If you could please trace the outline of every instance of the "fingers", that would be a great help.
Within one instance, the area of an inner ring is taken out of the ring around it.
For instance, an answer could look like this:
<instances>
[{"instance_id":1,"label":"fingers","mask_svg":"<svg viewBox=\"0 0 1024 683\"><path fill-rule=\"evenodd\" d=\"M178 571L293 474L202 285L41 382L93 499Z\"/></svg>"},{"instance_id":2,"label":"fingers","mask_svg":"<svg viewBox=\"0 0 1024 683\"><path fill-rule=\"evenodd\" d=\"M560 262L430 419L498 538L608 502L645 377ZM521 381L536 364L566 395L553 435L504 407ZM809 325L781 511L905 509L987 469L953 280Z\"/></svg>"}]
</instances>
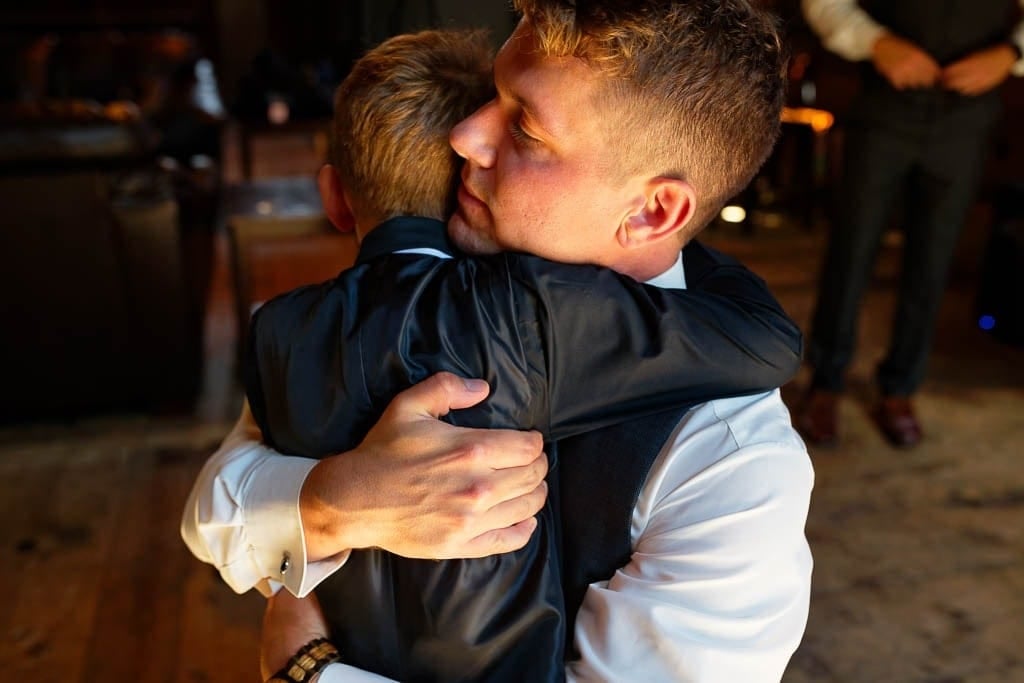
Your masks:
<instances>
[{"instance_id":1,"label":"fingers","mask_svg":"<svg viewBox=\"0 0 1024 683\"><path fill-rule=\"evenodd\" d=\"M941 78L944 87L964 95L976 95L986 91L998 84L999 78L986 70L983 64L971 61L962 61L947 67L943 72Z\"/></svg>"},{"instance_id":2,"label":"fingers","mask_svg":"<svg viewBox=\"0 0 1024 683\"><path fill-rule=\"evenodd\" d=\"M463 552L457 556L467 558L477 558L519 550L526 545L530 538L537 528L537 520L534 516L530 518L512 526L491 531L476 537L463 547Z\"/></svg>"},{"instance_id":3,"label":"fingers","mask_svg":"<svg viewBox=\"0 0 1024 683\"><path fill-rule=\"evenodd\" d=\"M484 513L472 518L472 528L485 530L467 541L456 542L446 550L449 557L480 557L517 550L525 545L537 527L535 516L542 510L547 500L548 484L542 480L524 494L499 502Z\"/></svg>"},{"instance_id":4,"label":"fingers","mask_svg":"<svg viewBox=\"0 0 1024 683\"><path fill-rule=\"evenodd\" d=\"M548 489L546 482L542 482L525 494L500 503L489 510L481 519L481 526L489 531L504 529L518 524L533 517L542 509L547 499Z\"/></svg>"},{"instance_id":5,"label":"fingers","mask_svg":"<svg viewBox=\"0 0 1024 683\"><path fill-rule=\"evenodd\" d=\"M487 397L490 388L485 381L477 379L464 379L448 372L440 372L398 394L391 405L394 409L416 413L429 417L437 418L446 415L450 410L466 408L475 405Z\"/></svg>"},{"instance_id":6,"label":"fingers","mask_svg":"<svg viewBox=\"0 0 1024 683\"><path fill-rule=\"evenodd\" d=\"M498 504L530 493L543 484L548 471L548 460L546 454L542 452L526 464L521 466L495 469L489 474L489 481L495 490L501 493L489 507L493 507ZM523 514L523 517L533 514L536 510ZM501 525L508 525L511 521Z\"/></svg>"},{"instance_id":7,"label":"fingers","mask_svg":"<svg viewBox=\"0 0 1024 683\"><path fill-rule=\"evenodd\" d=\"M477 429L461 428L459 437L467 444L465 452L468 466L477 466L491 470L504 470L512 468L530 468L526 470L520 470L518 474L524 474L534 479L533 487L547 474L547 458L543 450L543 438L539 432L496 429Z\"/></svg>"}]
</instances>

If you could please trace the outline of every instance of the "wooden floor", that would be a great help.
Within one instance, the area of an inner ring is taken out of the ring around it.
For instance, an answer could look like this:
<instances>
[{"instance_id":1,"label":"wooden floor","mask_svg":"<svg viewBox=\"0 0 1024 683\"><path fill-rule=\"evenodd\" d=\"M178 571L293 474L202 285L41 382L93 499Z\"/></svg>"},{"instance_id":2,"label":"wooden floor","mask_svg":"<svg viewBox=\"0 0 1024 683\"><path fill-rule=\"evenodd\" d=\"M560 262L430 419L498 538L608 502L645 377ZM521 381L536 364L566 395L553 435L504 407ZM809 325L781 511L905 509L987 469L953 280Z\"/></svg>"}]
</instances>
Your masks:
<instances>
[{"instance_id":1,"label":"wooden floor","mask_svg":"<svg viewBox=\"0 0 1024 683\"><path fill-rule=\"evenodd\" d=\"M843 403L843 444L835 450L811 452L819 475L808 528L816 563L810 626L785 682L1024 681L1024 663L1017 651L1024 638L1024 467L1024 351L999 345L971 325L971 279L961 280L946 297L930 378L919 399L927 440L911 454L886 447L866 417L870 375L885 346L893 305L894 261L883 258L879 279L868 295L858 356L851 370L856 391ZM263 600L258 594L234 595L212 569L192 558L179 538L178 525L186 494L202 462L216 446L236 414L241 396L233 378L233 317L222 248L210 308L204 393L195 417L172 419L124 416L0 430L0 581L9 591L0 618L0 680L65 683L180 683L205 681L251 683L258 680L256 643ZM810 317L823 236L786 231L741 238L708 235L721 246L736 252L768 281L792 315L804 326ZM803 377L785 393L792 400Z\"/></svg>"},{"instance_id":2,"label":"wooden floor","mask_svg":"<svg viewBox=\"0 0 1024 683\"><path fill-rule=\"evenodd\" d=\"M0 536L6 557L0 569L0 581L11 589L1 621L0 666L5 681L256 681L255 633L263 599L255 595L237 596L224 586L211 568L194 560L182 544L177 530L183 503L200 465L222 435L220 427L139 419L110 421L108 432L103 423L60 429L44 439L24 438L0 448L0 507L5 521Z\"/></svg>"}]
</instances>

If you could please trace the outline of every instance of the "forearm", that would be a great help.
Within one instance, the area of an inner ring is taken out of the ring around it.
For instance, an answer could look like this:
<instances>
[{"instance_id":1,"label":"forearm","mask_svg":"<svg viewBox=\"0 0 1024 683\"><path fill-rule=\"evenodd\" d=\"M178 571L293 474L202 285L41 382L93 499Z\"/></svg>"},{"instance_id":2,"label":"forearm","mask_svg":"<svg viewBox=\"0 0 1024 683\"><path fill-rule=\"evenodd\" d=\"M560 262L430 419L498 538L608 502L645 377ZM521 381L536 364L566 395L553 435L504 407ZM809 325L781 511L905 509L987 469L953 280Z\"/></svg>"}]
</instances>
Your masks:
<instances>
[{"instance_id":1,"label":"forearm","mask_svg":"<svg viewBox=\"0 0 1024 683\"><path fill-rule=\"evenodd\" d=\"M870 58L875 41L886 32L885 28L877 22L853 0L802 0L803 15L809 25L821 39L827 49L851 61L862 61Z\"/></svg>"},{"instance_id":2,"label":"forearm","mask_svg":"<svg viewBox=\"0 0 1024 683\"><path fill-rule=\"evenodd\" d=\"M593 277L584 302L572 301L576 294L574 287L556 288L548 292L545 332L552 437L556 439L664 409L694 405L714 398L764 392L788 382L799 367L803 341L799 329L768 291L763 281L744 267L730 262L709 265L706 259L686 273L695 276L687 289L663 289L617 280L615 275L604 271Z\"/></svg>"}]
</instances>

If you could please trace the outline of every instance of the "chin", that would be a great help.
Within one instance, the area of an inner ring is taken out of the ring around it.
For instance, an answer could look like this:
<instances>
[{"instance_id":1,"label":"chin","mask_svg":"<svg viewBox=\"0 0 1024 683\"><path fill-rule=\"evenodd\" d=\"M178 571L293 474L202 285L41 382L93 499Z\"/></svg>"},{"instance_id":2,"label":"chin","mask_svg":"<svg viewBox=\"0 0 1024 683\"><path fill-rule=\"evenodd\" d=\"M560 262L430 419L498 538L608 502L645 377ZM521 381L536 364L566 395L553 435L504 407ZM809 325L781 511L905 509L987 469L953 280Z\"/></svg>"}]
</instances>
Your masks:
<instances>
[{"instance_id":1,"label":"chin","mask_svg":"<svg viewBox=\"0 0 1024 683\"><path fill-rule=\"evenodd\" d=\"M489 255L502 252L501 248L489 237L476 231L463 220L457 213L450 220L448 226L448 233L450 238L461 251L474 255Z\"/></svg>"}]
</instances>

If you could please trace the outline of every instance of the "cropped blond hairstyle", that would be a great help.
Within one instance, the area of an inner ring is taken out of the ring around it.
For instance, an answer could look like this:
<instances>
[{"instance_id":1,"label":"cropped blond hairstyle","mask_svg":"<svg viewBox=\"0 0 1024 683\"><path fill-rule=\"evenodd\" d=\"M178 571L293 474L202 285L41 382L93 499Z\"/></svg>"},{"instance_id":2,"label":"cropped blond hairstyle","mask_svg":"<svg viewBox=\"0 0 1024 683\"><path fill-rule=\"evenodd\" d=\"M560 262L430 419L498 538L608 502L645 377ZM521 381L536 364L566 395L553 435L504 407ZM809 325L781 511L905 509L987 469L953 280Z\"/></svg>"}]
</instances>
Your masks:
<instances>
[{"instance_id":1,"label":"cropped blond hairstyle","mask_svg":"<svg viewBox=\"0 0 1024 683\"><path fill-rule=\"evenodd\" d=\"M695 186L699 205L689 235L706 225L726 201L748 184L768 156L778 135L785 88L785 55L774 17L744 0L517 0L513 2L535 35L542 54L558 57L578 57L608 79L596 105L604 112L608 140L618 154L624 173L649 173L683 179Z\"/></svg>"},{"instance_id":2,"label":"cropped blond hairstyle","mask_svg":"<svg viewBox=\"0 0 1024 683\"><path fill-rule=\"evenodd\" d=\"M414 215L443 219L451 212L458 171L457 158L449 144L450 129L493 96L491 49L484 32L435 30L393 37L364 54L335 92L331 159L349 191L357 218L379 222L393 216Z\"/></svg>"}]
</instances>

